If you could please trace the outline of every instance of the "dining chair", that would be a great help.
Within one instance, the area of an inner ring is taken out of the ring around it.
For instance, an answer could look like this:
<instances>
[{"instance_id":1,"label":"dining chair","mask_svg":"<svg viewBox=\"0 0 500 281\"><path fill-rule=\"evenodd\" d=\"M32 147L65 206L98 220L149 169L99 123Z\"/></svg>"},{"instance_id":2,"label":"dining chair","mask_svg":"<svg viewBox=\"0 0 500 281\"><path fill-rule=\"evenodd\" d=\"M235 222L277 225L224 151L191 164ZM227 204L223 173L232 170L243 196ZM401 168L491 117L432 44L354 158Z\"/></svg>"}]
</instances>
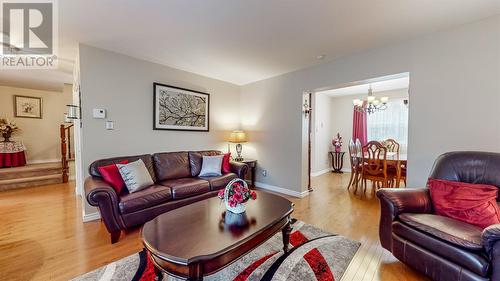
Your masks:
<instances>
[{"instance_id":1,"label":"dining chair","mask_svg":"<svg viewBox=\"0 0 500 281\"><path fill-rule=\"evenodd\" d=\"M396 140L392 139L386 139L383 143L384 147L388 148L387 149L387 152L395 152L399 154L400 149L400 145Z\"/></svg>"},{"instance_id":2,"label":"dining chair","mask_svg":"<svg viewBox=\"0 0 500 281\"><path fill-rule=\"evenodd\" d=\"M351 138L348 145L349 153L351 170L351 174L349 182L347 189L348 190L350 189L351 185L355 186L355 193L357 190L360 171L360 159L358 156L358 152L356 144Z\"/></svg>"},{"instance_id":3,"label":"dining chair","mask_svg":"<svg viewBox=\"0 0 500 281\"><path fill-rule=\"evenodd\" d=\"M394 175L392 173L388 173L387 164L387 148L383 146L380 142L376 141L369 141L363 148L361 167L361 177L363 186L363 190L366 194L367 180L372 181L374 187L380 187L384 188L386 187L390 187L394 179Z\"/></svg>"},{"instance_id":4,"label":"dining chair","mask_svg":"<svg viewBox=\"0 0 500 281\"><path fill-rule=\"evenodd\" d=\"M407 167L407 162L402 162L401 165L400 170L401 168L400 180L403 180L403 182L406 188L407 182L406 183Z\"/></svg>"},{"instance_id":5,"label":"dining chair","mask_svg":"<svg viewBox=\"0 0 500 281\"><path fill-rule=\"evenodd\" d=\"M358 157L361 158L361 155L363 151L362 150L362 146L361 142L357 137L355 141L355 145L358 155Z\"/></svg>"}]
</instances>

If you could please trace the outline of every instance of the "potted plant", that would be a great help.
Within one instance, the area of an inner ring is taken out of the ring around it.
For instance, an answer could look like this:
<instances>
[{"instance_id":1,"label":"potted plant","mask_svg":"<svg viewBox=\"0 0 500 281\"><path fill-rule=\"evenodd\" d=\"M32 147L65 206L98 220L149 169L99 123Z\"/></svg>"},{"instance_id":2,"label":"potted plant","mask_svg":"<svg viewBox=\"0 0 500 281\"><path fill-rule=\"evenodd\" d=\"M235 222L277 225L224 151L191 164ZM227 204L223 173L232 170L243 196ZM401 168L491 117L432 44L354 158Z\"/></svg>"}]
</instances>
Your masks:
<instances>
[{"instance_id":1,"label":"potted plant","mask_svg":"<svg viewBox=\"0 0 500 281\"><path fill-rule=\"evenodd\" d=\"M9 142L12 135L12 134L17 132L21 130L20 129L16 124L14 120L10 120L6 118L0 118L0 133L4 139L3 141L5 142Z\"/></svg>"},{"instance_id":2,"label":"potted plant","mask_svg":"<svg viewBox=\"0 0 500 281\"><path fill-rule=\"evenodd\" d=\"M246 204L250 199L255 200L257 196L256 192L249 189L247 184L244 180L240 179L235 179L228 183L225 189L219 191L218 197L225 202L226 208L229 211L237 214L245 212L246 208Z\"/></svg>"}]
</instances>

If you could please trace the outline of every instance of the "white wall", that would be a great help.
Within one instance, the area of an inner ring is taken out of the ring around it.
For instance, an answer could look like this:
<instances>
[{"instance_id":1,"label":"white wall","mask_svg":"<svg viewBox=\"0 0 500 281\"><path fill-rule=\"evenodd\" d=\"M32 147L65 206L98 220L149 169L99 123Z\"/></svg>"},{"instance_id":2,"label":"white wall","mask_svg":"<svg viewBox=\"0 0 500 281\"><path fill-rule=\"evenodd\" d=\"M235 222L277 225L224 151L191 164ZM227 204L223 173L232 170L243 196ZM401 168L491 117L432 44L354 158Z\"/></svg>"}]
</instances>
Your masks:
<instances>
[{"instance_id":1,"label":"white wall","mask_svg":"<svg viewBox=\"0 0 500 281\"><path fill-rule=\"evenodd\" d=\"M123 155L130 155L168 151L207 149L227 149L224 139L227 132L239 128L240 120L239 100L240 88L232 84L130 57L112 52L80 44L79 51L82 116L81 142L82 146L82 174L87 176L87 168L91 162L98 159ZM157 82L210 93L210 132L154 131L153 126L153 82ZM92 119L92 108L103 108L107 110L107 120L114 120L115 130L105 130L105 120ZM88 216L96 212L94 208L85 203L84 215ZM247 114L252 115L250 110Z\"/></svg>"},{"instance_id":2,"label":"white wall","mask_svg":"<svg viewBox=\"0 0 500 281\"><path fill-rule=\"evenodd\" d=\"M311 139L312 147L311 151L312 165L311 171L313 175L323 172L331 168L330 163L331 163L329 153L333 148L331 143L333 136L337 133L333 131L332 120L333 111L336 109L332 107L332 102L333 98L325 94L315 93L313 100L313 118L312 123L313 131Z\"/></svg>"},{"instance_id":3,"label":"white wall","mask_svg":"<svg viewBox=\"0 0 500 281\"><path fill-rule=\"evenodd\" d=\"M323 64L243 86L241 102L243 111L254 111L241 117L243 129L252 131L257 137L252 145L253 156L259 160L259 164L268 170L268 178L257 174L257 181L300 192L307 189L307 155L304 151L301 135L302 126L301 97L303 91L317 89L399 73L410 72L409 149L408 153L409 169L408 186L424 186L434 160L442 152L454 150L480 150L500 152L500 121L496 113L500 104L500 15L491 18L413 40L360 53Z\"/></svg>"},{"instance_id":4,"label":"white wall","mask_svg":"<svg viewBox=\"0 0 500 281\"><path fill-rule=\"evenodd\" d=\"M13 140L19 140L23 142L27 148L26 155L28 163L56 162L61 160L60 141L60 132L59 127L64 121L64 114L66 111L66 105L71 103L71 84L65 84L62 91L50 91L4 86L0 86L0 117L6 117L10 119L14 119L22 131L13 135ZM14 95L30 96L42 98L42 119L14 117Z\"/></svg>"}]
</instances>

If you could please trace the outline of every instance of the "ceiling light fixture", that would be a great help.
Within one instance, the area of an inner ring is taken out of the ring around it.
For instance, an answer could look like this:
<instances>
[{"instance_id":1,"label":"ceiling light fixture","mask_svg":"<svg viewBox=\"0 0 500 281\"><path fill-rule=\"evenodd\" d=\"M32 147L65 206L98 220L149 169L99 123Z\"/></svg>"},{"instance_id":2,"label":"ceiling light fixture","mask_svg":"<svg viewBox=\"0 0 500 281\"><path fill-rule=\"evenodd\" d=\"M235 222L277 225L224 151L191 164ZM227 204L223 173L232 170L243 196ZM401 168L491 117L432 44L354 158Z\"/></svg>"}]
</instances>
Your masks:
<instances>
[{"instance_id":1,"label":"ceiling light fixture","mask_svg":"<svg viewBox=\"0 0 500 281\"><path fill-rule=\"evenodd\" d=\"M387 96L382 97L378 99L374 96L373 95L373 91L370 83L368 93L366 100L358 99L353 99L354 109L360 112L365 112L369 114L375 113L375 112L387 109L387 103L389 99Z\"/></svg>"},{"instance_id":2,"label":"ceiling light fixture","mask_svg":"<svg viewBox=\"0 0 500 281\"><path fill-rule=\"evenodd\" d=\"M318 60L322 60L327 56L323 54L319 55L317 55L316 58Z\"/></svg>"}]
</instances>

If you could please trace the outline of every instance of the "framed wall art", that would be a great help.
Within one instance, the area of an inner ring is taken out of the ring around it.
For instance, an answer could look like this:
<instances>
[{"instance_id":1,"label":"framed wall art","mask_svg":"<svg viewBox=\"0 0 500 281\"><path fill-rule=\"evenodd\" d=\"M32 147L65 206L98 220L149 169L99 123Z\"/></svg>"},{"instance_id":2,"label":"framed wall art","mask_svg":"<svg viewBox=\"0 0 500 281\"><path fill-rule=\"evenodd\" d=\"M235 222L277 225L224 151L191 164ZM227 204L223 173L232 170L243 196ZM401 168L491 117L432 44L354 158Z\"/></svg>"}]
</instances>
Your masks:
<instances>
[{"instance_id":1,"label":"framed wall art","mask_svg":"<svg viewBox=\"0 0 500 281\"><path fill-rule=\"evenodd\" d=\"M42 97L35 97L15 95L14 98L14 107L15 117L26 118L35 118L42 119Z\"/></svg>"},{"instance_id":2,"label":"framed wall art","mask_svg":"<svg viewBox=\"0 0 500 281\"><path fill-rule=\"evenodd\" d=\"M176 87L158 83L154 83L154 118L153 130L172 130L195 131L209 131L209 94L202 92Z\"/></svg>"}]
</instances>

